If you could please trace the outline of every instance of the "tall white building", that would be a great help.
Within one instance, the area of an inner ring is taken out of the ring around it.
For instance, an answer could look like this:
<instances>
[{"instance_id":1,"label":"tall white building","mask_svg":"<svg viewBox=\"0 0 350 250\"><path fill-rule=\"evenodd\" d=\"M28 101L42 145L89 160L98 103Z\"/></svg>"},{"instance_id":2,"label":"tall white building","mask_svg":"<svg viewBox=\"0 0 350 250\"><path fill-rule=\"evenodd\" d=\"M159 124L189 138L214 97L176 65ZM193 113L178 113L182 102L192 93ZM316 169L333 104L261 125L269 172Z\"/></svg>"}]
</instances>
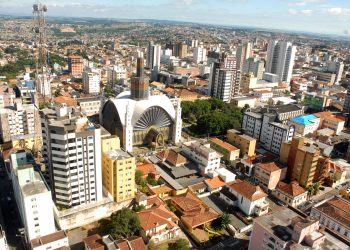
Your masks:
<instances>
[{"instance_id":1,"label":"tall white building","mask_svg":"<svg viewBox=\"0 0 350 250\"><path fill-rule=\"evenodd\" d=\"M21 139L26 136L30 136L34 137L34 133L37 136L41 136L41 132L39 115L38 111L33 104L22 104L22 101L19 97L13 100L15 106L0 109L0 140L2 143L10 141L16 139Z\"/></svg>"},{"instance_id":2,"label":"tall white building","mask_svg":"<svg viewBox=\"0 0 350 250\"><path fill-rule=\"evenodd\" d=\"M77 109L68 108L67 106L63 105L52 109L48 108L41 111L41 116L44 146L43 147L43 155L49 167L52 187L56 204L67 207L77 206L83 204L93 203L102 199L102 186L101 153L101 128L97 125L90 123L86 117Z\"/></svg>"},{"instance_id":3,"label":"tall white building","mask_svg":"<svg viewBox=\"0 0 350 250\"><path fill-rule=\"evenodd\" d=\"M152 43L154 42L150 42L148 47L147 54L147 59L146 63L148 68L152 70L155 67L159 67L160 65L161 47L160 45L156 45Z\"/></svg>"},{"instance_id":4,"label":"tall white building","mask_svg":"<svg viewBox=\"0 0 350 250\"><path fill-rule=\"evenodd\" d=\"M236 69L236 58L232 56L227 56L223 63L212 63L211 68L209 80L208 92L211 97L217 98L225 102L231 102L232 98L240 93L240 79L241 81L240 71Z\"/></svg>"},{"instance_id":5,"label":"tall white building","mask_svg":"<svg viewBox=\"0 0 350 250\"><path fill-rule=\"evenodd\" d=\"M35 171L32 165L26 163L26 151L19 151L11 155L12 183L15 197L21 219L23 223L28 242L36 238L54 233L56 230L55 225L51 192L39 172Z\"/></svg>"},{"instance_id":6,"label":"tall white building","mask_svg":"<svg viewBox=\"0 0 350 250\"><path fill-rule=\"evenodd\" d=\"M290 82L291 80L296 50L296 46L293 46L291 42L279 41L270 41L268 45L267 52L267 60L265 72L275 74L279 76L279 82Z\"/></svg>"},{"instance_id":7,"label":"tall white building","mask_svg":"<svg viewBox=\"0 0 350 250\"><path fill-rule=\"evenodd\" d=\"M206 49L202 47L196 47L195 49L194 47L193 54L194 62L198 64L198 63L202 62L206 62L207 60L207 49Z\"/></svg>"},{"instance_id":8,"label":"tall white building","mask_svg":"<svg viewBox=\"0 0 350 250\"><path fill-rule=\"evenodd\" d=\"M42 75L38 75L38 81L36 83L37 91L42 95L48 98L50 98L52 94L51 91L51 86L50 77L48 75L44 74Z\"/></svg>"},{"instance_id":9,"label":"tall white building","mask_svg":"<svg viewBox=\"0 0 350 250\"><path fill-rule=\"evenodd\" d=\"M112 67L108 68L107 73L107 80L109 84L115 83L116 81L124 79L127 79L127 71L124 66L119 65L115 65Z\"/></svg>"},{"instance_id":10,"label":"tall white building","mask_svg":"<svg viewBox=\"0 0 350 250\"><path fill-rule=\"evenodd\" d=\"M253 73L257 80L261 80L263 78L264 68L264 63L263 61L259 61L256 57L251 57L253 58L248 58L245 62L243 69L243 72L246 73Z\"/></svg>"},{"instance_id":11,"label":"tall white building","mask_svg":"<svg viewBox=\"0 0 350 250\"><path fill-rule=\"evenodd\" d=\"M83 74L83 88L86 93L91 94L99 94L100 92L100 84L101 78L99 73L94 72L84 71Z\"/></svg>"},{"instance_id":12,"label":"tall white building","mask_svg":"<svg viewBox=\"0 0 350 250\"><path fill-rule=\"evenodd\" d=\"M236 51L237 63L237 69L241 70L242 71L246 60L252 55L252 44L250 43L245 43L245 44L238 46Z\"/></svg>"},{"instance_id":13,"label":"tall white building","mask_svg":"<svg viewBox=\"0 0 350 250\"><path fill-rule=\"evenodd\" d=\"M341 80L344 69L344 64L343 62L329 61L327 63L327 72L333 73L337 75L336 76L335 82L337 83Z\"/></svg>"}]
</instances>

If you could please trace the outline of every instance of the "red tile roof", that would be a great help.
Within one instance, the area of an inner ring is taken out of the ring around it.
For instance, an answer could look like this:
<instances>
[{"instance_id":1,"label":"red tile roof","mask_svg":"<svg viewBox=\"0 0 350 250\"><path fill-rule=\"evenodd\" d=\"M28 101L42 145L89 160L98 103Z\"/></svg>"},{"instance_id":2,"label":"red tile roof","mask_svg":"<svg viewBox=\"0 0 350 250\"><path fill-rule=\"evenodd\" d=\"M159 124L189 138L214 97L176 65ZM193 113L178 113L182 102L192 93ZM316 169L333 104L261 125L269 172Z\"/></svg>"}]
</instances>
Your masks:
<instances>
[{"instance_id":1,"label":"red tile roof","mask_svg":"<svg viewBox=\"0 0 350 250\"><path fill-rule=\"evenodd\" d=\"M147 248L142 238L141 237L133 236L131 237L123 240L119 240L115 242L119 248L119 250L146 250Z\"/></svg>"},{"instance_id":2,"label":"red tile roof","mask_svg":"<svg viewBox=\"0 0 350 250\"><path fill-rule=\"evenodd\" d=\"M145 175L149 175L148 174L156 171L156 169L154 165L150 163L145 162L143 163L137 164L136 166L136 170L138 170L142 172L144 176Z\"/></svg>"},{"instance_id":3,"label":"red tile roof","mask_svg":"<svg viewBox=\"0 0 350 250\"><path fill-rule=\"evenodd\" d=\"M168 150L165 150L161 152L157 153L157 157L158 157L164 161L165 160L170 163L170 164L174 166L178 165L182 165L187 163L187 158L182 155L183 154L178 153L172 149Z\"/></svg>"},{"instance_id":4,"label":"red tile roof","mask_svg":"<svg viewBox=\"0 0 350 250\"><path fill-rule=\"evenodd\" d=\"M305 189L300 186L296 181L292 181L292 182L288 184L281 181L280 181L277 186L277 190L278 189L287 194L293 197L299 196L300 195L305 192L306 192Z\"/></svg>"},{"instance_id":5,"label":"red tile roof","mask_svg":"<svg viewBox=\"0 0 350 250\"><path fill-rule=\"evenodd\" d=\"M157 226L166 224L168 229L175 228L173 227L178 227L175 222L177 222L178 218L171 212L164 207L164 205L160 205L160 206L141 211L138 214L140 220L141 226L142 229L146 231L154 228Z\"/></svg>"},{"instance_id":6,"label":"red tile roof","mask_svg":"<svg viewBox=\"0 0 350 250\"><path fill-rule=\"evenodd\" d=\"M237 179L237 180L230 184L229 187L246 198L252 201L254 201L258 200L267 196L267 195L259 186L255 186L251 184L248 182Z\"/></svg>"},{"instance_id":7,"label":"red tile roof","mask_svg":"<svg viewBox=\"0 0 350 250\"><path fill-rule=\"evenodd\" d=\"M272 162L268 162L266 163L261 163L257 164L256 168L257 167L258 167L270 172L278 171L281 170L282 167L277 164L278 163Z\"/></svg>"},{"instance_id":8,"label":"red tile roof","mask_svg":"<svg viewBox=\"0 0 350 250\"><path fill-rule=\"evenodd\" d=\"M102 243L102 238L99 234L95 234L93 235L92 235L83 239L84 244L90 249L93 250L104 250L105 248L105 246L103 242Z\"/></svg>"},{"instance_id":9,"label":"red tile roof","mask_svg":"<svg viewBox=\"0 0 350 250\"><path fill-rule=\"evenodd\" d=\"M224 183L218 176L210 179L205 180L205 181L209 187L210 186L213 189L220 188L218 187L223 187L225 185L225 181Z\"/></svg>"},{"instance_id":10,"label":"red tile roof","mask_svg":"<svg viewBox=\"0 0 350 250\"><path fill-rule=\"evenodd\" d=\"M234 146L217 138L213 138L211 139L212 143L213 143L219 146L220 147L225 149L229 151L235 151L239 149Z\"/></svg>"}]
</instances>

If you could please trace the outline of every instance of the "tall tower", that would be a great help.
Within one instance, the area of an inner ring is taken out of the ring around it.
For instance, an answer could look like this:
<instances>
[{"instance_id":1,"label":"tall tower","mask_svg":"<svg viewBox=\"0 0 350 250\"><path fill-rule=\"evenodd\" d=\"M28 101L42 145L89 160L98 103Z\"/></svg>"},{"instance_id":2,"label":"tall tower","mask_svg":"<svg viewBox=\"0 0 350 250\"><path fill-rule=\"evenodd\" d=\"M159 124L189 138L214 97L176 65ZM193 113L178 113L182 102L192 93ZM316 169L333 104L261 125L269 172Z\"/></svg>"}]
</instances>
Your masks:
<instances>
[{"instance_id":1,"label":"tall tower","mask_svg":"<svg viewBox=\"0 0 350 250\"><path fill-rule=\"evenodd\" d=\"M296 46L293 46L291 42L277 41L270 41L268 45L267 54L266 73L270 73L275 74L279 76L279 81L281 82L283 81L289 83L291 80L296 50Z\"/></svg>"},{"instance_id":2,"label":"tall tower","mask_svg":"<svg viewBox=\"0 0 350 250\"><path fill-rule=\"evenodd\" d=\"M38 2L33 5L33 32L35 37L36 59L36 87L39 93L41 93L45 97L51 98L51 86L49 77L50 75L47 62L46 37L45 31L46 25L45 18L45 14L47 11L47 6Z\"/></svg>"},{"instance_id":3,"label":"tall tower","mask_svg":"<svg viewBox=\"0 0 350 250\"><path fill-rule=\"evenodd\" d=\"M174 106L175 110L175 122L173 132L173 141L176 145L177 144L180 142L182 129L182 120L181 115L182 111L181 104L181 99L179 98L177 98L176 103Z\"/></svg>"},{"instance_id":4,"label":"tall tower","mask_svg":"<svg viewBox=\"0 0 350 250\"><path fill-rule=\"evenodd\" d=\"M133 127L131 123L132 118L132 114L131 110L130 103L128 103L126 108L125 119L125 123L123 129L123 143L125 151L130 152L134 151L133 150Z\"/></svg>"}]
</instances>

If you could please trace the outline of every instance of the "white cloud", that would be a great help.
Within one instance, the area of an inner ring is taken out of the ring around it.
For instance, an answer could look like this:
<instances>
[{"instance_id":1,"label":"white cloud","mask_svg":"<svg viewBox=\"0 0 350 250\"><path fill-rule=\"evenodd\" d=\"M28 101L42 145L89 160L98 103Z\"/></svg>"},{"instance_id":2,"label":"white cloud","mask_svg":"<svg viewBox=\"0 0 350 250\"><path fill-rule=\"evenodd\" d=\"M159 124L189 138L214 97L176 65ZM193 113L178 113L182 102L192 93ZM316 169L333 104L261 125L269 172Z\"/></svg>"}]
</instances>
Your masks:
<instances>
[{"instance_id":1,"label":"white cloud","mask_svg":"<svg viewBox=\"0 0 350 250\"><path fill-rule=\"evenodd\" d=\"M313 10L308 9L304 9L300 11L302 14L309 15L313 13Z\"/></svg>"},{"instance_id":2,"label":"white cloud","mask_svg":"<svg viewBox=\"0 0 350 250\"><path fill-rule=\"evenodd\" d=\"M288 9L288 13L292 15L295 15L299 12L295 9Z\"/></svg>"},{"instance_id":3,"label":"white cloud","mask_svg":"<svg viewBox=\"0 0 350 250\"><path fill-rule=\"evenodd\" d=\"M293 1L288 3L289 6L306 6L307 4L314 3L322 2L324 0L297 0L295 1L295 0Z\"/></svg>"},{"instance_id":4,"label":"white cloud","mask_svg":"<svg viewBox=\"0 0 350 250\"><path fill-rule=\"evenodd\" d=\"M340 7L332 7L334 8L330 8L326 11L332 14L338 15L342 13L343 11L344 10Z\"/></svg>"}]
</instances>

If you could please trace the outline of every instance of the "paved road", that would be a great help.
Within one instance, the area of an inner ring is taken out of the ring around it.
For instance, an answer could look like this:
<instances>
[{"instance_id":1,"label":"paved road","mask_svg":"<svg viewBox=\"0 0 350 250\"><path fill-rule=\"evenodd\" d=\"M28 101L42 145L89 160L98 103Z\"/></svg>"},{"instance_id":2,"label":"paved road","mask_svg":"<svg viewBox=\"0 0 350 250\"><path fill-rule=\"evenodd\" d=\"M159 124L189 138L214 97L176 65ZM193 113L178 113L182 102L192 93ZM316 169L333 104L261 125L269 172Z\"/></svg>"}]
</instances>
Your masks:
<instances>
[{"instance_id":1,"label":"paved road","mask_svg":"<svg viewBox=\"0 0 350 250\"><path fill-rule=\"evenodd\" d=\"M0 217L3 219L0 219L3 226L3 230L5 231L6 238L10 249L24 249L22 242L22 238L18 234L18 230L23 227L21 224L21 220L18 211L16 203L14 199L12 185L6 173L5 175L0 177L0 202L1 206ZM2 172L4 168L0 167L0 172ZM10 202L7 197L10 197Z\"/></svg>"}]
</instances>

